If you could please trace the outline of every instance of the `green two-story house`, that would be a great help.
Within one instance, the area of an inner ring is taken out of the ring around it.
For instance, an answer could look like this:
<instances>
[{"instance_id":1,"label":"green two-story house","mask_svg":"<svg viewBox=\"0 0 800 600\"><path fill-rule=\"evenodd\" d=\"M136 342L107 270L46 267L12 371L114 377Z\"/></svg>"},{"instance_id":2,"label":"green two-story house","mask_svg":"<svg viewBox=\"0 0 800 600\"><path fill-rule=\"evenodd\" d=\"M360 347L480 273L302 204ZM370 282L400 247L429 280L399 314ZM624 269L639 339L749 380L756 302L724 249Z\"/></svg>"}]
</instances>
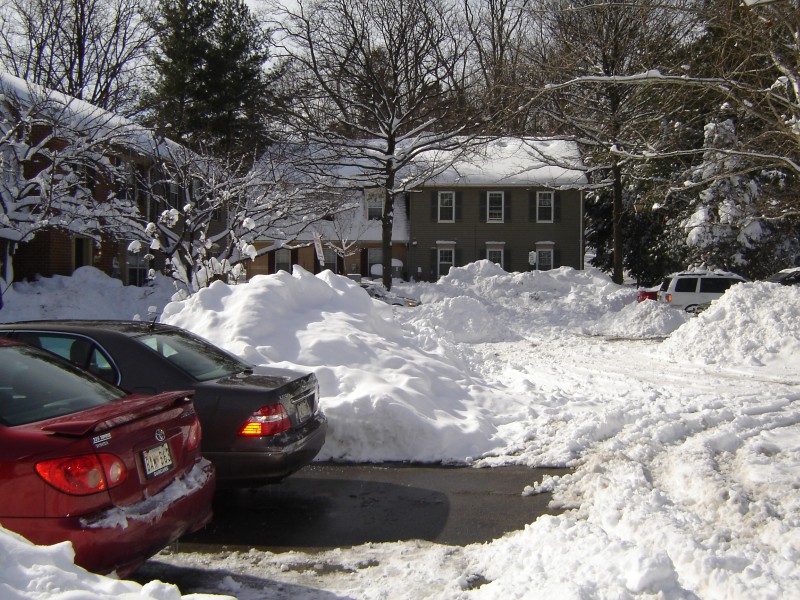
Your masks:
<instances>
[{"instance_id":1,"label":"green two-story house","mask_svg":"<svg viewBox=\"0 0 800 600\"><path fill-rule=\"evenodd\" d=\"M436 280L452 268L486 258L497 263L509 272L544 270L563 266L584 269L584 238L583 189L586 183L576 143L564 140L507 138L489 142L479 153L457 161L449 168L409 195L407 204L409 235L407 274L416 280Z\"/></svg>"}]
</instances>

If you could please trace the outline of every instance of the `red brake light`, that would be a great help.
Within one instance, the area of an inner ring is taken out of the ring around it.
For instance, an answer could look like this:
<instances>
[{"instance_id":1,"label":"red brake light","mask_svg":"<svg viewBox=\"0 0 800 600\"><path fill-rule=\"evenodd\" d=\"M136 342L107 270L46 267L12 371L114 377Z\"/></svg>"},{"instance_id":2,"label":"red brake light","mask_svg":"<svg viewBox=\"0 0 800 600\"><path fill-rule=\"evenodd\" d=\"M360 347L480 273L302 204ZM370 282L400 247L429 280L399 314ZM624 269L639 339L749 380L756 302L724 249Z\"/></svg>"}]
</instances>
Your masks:
<instances>
[{"instance_id":1,"label":"red brake light","mask_svg":"<svg viewBox=\"0 0 800 600\"><path fill-rule=\"evenodd\" d=\"M111 454L102 454L98 455L86 455L49 460L36 463L36 471L44 480L57 489L63 492L74 495L89 495L112 488L124 482L127 477L127 470L123 462L117 457Z\"/></svg>"},{"instance_id":2,"label":"red brake light","mask_svg":"<svg viewBox=\"0 0 800 600\"><path fill-rule=\"evenodd\" d=\"M199 420L195 419L195 420L190 427L186 439L186 446L187 450L191 451L195 449L200 445L201 439L201 426Z\"/></svg>"},{"instance_id":3,"label":"red brake light","mask_svg":"<svg viewBox=\"0 0 800 600\"><path fill-rule=\"evenodd\" d=\"M255 437L273 435L290 429L291 423L288 415L284 408L279 404L263 407L250 416L238 433L240 436Z\"/></svg>"},{"instance_id":4,"label":"red brake light","mask_svg":"<svg viewBox=\"0 0 800 600\"><path fill-rule=\"evenodd\" d=\"M672 294L666 294L666 302L671 303L672 301Z\"/></svg>"}]
</instances>

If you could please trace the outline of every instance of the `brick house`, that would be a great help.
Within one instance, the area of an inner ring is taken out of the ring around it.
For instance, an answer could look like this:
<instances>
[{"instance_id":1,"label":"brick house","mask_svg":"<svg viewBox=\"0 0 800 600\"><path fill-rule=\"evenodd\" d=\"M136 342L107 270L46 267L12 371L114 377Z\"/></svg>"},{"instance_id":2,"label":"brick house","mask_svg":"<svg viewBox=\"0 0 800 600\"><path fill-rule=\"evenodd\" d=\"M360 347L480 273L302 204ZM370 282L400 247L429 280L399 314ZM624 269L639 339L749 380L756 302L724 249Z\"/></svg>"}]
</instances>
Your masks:
<instances>
[{"instance_id":1,"label":"brick house","mask_svg":"<svg viewBox=\"0 0 800 600\"><path fill-rule=\"evenodd\" d=\"M136 202L141 214L151 216L164 207L155 205L156 199L142 189L141 182L153 180L158 156L165 146L179 147L169 140L156 140L152 132L124 118L74 98L38 87L0 71L0 92L8 114L22 114L43 99L49 100L48 108L57 107L59 128L81 127L88 131L115 131L107 138L114 141L103 147L103 153L108 162L127 173L126 181L114 181L97 164L87 168L87 177L93 199L98 202L108 201L113 195ZM102 235L99 240L59 226L38 231L31 240L18 241L11 238L1 239L0 258L5 263L11 253L14 281L33 279L38 276L69 275L82 266L92 266L121 279L124 283L143 284L149 266L141 256L128 253L129 240ZM4 176L15 177L14 169L20 168L24 179L31 179L48 166L47 159L38 153L17 168L4 160ZM22 142L33 147L52 134L52 126L43 119L23 129L27 138ZM44 146L49 150L64 150L70 142L64 137L55 136ZM170 198L165 192L159 198Z\"/></svg>"}]
</instances>

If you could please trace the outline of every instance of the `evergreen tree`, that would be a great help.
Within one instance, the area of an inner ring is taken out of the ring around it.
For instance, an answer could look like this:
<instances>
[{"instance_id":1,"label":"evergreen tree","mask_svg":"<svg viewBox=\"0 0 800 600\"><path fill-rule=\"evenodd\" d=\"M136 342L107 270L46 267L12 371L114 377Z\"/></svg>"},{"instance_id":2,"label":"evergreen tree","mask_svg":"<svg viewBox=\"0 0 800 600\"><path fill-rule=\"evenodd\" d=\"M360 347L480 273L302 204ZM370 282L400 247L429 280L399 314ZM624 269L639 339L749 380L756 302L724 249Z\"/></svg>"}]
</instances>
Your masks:
<instances>
[{"instance_id":1,"label":"evergreen tree","mask_svg":"<svg viewBox=\"0 0 800 600\"><path fill-rule=\"evenodd\" d=\"M216 6L215 22L209 33L209 52L207 56L204 81L207 86L206 103L206 131L212 148L225 153L242 153L257 152L268 140L269 117L279 102L271 90L272 86L280 76L280 71L267 72L265 66L269 58L269 34L251 13L244 0L220 0Z\"/></svg>"},{"instance_id":2,"label":"evergreen tree","mask_svg":"<svg viewBox=\"0 0 800 600\"><path fill-rule=\"evenodd\" d=\"M146 100L153 125L169 137L183 143L196 150L205 150L217 155L252 153L267 142L268 117L276 100L270 94L270 86L280 74L267 72L265 64L269 57L269 33L262 28L243 0L162 0L156 27L158 34L158 47L154 59L157 74L152 93Z\"/></svg>"}]
</instances>

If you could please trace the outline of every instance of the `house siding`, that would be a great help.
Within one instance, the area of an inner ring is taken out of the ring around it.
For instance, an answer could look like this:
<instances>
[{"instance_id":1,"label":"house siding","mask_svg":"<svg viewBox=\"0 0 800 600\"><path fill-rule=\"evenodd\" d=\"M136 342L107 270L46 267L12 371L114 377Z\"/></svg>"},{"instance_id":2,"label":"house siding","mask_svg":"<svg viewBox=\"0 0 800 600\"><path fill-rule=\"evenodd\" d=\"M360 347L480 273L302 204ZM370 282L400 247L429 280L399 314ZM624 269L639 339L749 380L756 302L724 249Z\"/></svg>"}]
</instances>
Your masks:
<instances>
[{"instance_id":1,"label":"house siding","mask_svg":"<svg viewBox=\"0 0 800 600\"><path fill-rule=\"evenodd\" d=\"M79 236L71 236L62 231L50 230L38 233L32 241L19 244L13 256L14 274L14 281L33 280L39 277L51 277L55 275L69 276L80 266L93 266L111 275L113 259L118 252L116 243L104 239L99 248L93 240ZM83 255L76 257L77 248L83 248Z\"/></svg>"},{"instance_id":2,"label":"house siding","mask_svg":"<svg viewBox=\"0 0 800 600\"><path fill-rule=\"evenodd\" d=\"M492 186L467 188L449 187L426 188L412 195L410 203L410 228L412 239L409 255L409 275L419 280L433 280L437 278L435 259L438 241L454 242L456 267L486 258L487 243L496 242L496 247L504 250L504 270L511 272L529 271L535 268L528 264L528 253L536 249L536 242L552 242L555 253L555 266L568 266L578 269L583 269L582 233L583 221L581 196L578 190L556 191L553 223L537 223L530 210L535 207L536 191L552 191L545 188L512 187ZM435 209L439 191L455 191L455 223L439 223ZM486 222L486 192L504 192L504 214L502 223Z\"/></svg>"}]
</instances>

